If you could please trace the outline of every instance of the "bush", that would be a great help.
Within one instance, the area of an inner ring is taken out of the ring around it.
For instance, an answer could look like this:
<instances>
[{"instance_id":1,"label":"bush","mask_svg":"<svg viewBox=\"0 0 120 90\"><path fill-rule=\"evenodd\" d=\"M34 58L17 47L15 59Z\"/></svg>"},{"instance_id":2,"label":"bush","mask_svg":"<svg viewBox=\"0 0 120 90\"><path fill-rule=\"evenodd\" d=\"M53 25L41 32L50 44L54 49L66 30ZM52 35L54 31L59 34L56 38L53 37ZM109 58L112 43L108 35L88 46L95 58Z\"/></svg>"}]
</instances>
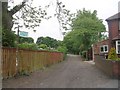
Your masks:
<instances>
[{"instance_id":1,"label":"bush","mask_svg":"<svg viewBox=\"0 0 120 90\"><path fill-rule=\"evenodd\" d=\"M16 46L15 42L16 38L16 36L12 31L8 30L1 29L2 31L2 46L9 47L15 47Z\"/></svg>"},{"instance_id":2,"label":"bush","mask_svg":"<svg viewBox=\"0 0 120 90\"><path fill-rule=\"evenodd\" d=\"M87 51L82 51L81 56L83 59L88 60L86 55Z\"/></svg>"},{"instance_id":3,"label":"bush","mask_svg":"<svg viewBox=\"0 0 120 90\"><path fill-rule=\"evenodd\" d=\"M24 49L29 49L34 50L38 50L38 48L36 44L34 43L21 43L23 44L19 44L18 47Z\"/></svg>"},{"instance_id":4,"label":"bush","mask_svg":"<svg viewBox=\"0 0 120 90\"><path fill-rule=\"evenodd\" d=\"M30 37L19 37L19 43L34 43L34 39Z\"/></svg>"},{"instance_id":5,"label":"bush","mask_svg":"<svg viewBox=\"0 0 120 90\"><path fill-rule=\"evenodd\" d=\"M46 50L48 50L48 46L45 44L40 44L38 47L38 48Z\"/></svg>"},{"instance_id":6,"label":"bush","mask_svg":"<svg viewBox=\"0 0 120 90\"><path fill-rule=\"evenodd\" d=\"M118 56L117 56L115 48L111 48L109 53L108 56L108 60L118 60Z\"/></svg>"},{"instance_id":7,"label":"bush","mask_svg":"<svg viewBox=\"0 0 120 90\"><path fill-rule=\"evenodd\" d=\"M65 59L68 49L64 46L58 46L57 51L64 53L64 59Z\"/></svg>"}]
</instances>

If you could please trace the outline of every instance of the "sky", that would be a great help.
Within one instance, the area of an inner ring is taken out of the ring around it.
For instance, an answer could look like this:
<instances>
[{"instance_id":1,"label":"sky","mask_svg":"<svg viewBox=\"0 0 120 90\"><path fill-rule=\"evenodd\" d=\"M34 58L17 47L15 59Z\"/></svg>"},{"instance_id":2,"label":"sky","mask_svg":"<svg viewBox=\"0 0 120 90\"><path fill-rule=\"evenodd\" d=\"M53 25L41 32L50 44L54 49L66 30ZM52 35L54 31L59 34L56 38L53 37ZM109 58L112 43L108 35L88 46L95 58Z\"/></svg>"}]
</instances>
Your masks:
<instances>
[{"instance_id":1,"label":"sky","mask_svg":"<svg viewBox=\"0 0 120 90\"><path fill-rule=\"evenodd\" d=\"M84 7L87 11L88 10L92 11L97 10L98 17L103 20L103 24L106 26L106 30L108 30L107 22L104 20L111 16L117 13L118 13L118 3L120 0L58 0L63 2L64 5L65 3L66 9L70 10L73 14L74 12L75 14L76 10L82 10ZM58 40L63 40L63 36L61 31L59 30L59 26L58 22L56 18L52 18L48 20L44 20L40 23L40 27L35 28L36 32L33 32L33 30L28 30L24 29L23 31L26 31L30 33L28 35L33 38L34 38L34 39L36 43L37 38L42 36L44 37L48 36L54 38ZM48 14L53 15L54 11L55 13L56 0L32 0L34 1L34 5L37 6L42 5L40 6L44 6L48 4L50 4L51 5L49 10L48 13ZM22 1L24 0L14 0L14 3L15 5L18 4Z\"/></svg>"}]
</instances>

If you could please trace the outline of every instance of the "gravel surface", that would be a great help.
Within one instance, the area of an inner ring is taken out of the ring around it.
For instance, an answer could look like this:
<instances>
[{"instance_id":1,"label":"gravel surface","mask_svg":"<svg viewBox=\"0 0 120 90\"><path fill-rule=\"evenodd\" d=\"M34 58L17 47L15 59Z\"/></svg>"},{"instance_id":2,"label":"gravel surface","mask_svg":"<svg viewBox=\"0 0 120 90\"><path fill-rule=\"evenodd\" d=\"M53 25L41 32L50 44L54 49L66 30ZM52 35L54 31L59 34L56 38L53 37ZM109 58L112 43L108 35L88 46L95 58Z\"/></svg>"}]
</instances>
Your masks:
<instances>
[{"instance_id":1,"label":"gravel surface","mask_svg":"<svg viewBox=\"0 0 120 90\"><path fill-rule=\"evenodd\" d=\"M51 66L43 70L37 71L33 73L29 76L21 76L16 78L12 78L7 80L3 80L3 88L118 88L118 81L117 79L113 79L107 76L96 68L94 62L84 61L81 60L80 56L74 55L68 55L65 61L62 62Z\"/></svg>"}]
</instances>

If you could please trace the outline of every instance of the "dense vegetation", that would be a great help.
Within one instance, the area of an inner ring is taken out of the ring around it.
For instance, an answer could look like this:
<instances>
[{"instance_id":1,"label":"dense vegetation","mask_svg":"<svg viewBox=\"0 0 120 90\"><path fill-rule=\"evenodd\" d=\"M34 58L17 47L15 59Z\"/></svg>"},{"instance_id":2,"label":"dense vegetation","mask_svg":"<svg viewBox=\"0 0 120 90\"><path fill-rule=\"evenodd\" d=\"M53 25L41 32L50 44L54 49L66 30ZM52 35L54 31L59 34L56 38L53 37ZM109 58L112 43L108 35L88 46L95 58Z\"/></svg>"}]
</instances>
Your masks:
<instances>
[{"instance_id":1,"label":"dense vegetation","mask_svg":"<svg viewBox=\"0 0 120 90\"><path fill-rule=\"evenodd\" d=\"M88 10L82 9L84 10L79 10L77 13L76 17L72 20L72 31L67 34L64 39L64 42L67 48L69 53L71 53L78 54L88 50L91 46L94 43L101 40L102 38L103 40L103 35L101 33L105 31L105 27L102 22L102 20L97 17L97 11L95 10L92 12Z\"/></svg>"},{"instance_id":2,"label":"dense vegetation","mask_svg":"<svg viewBox=\"0 0 120 90\"><path fill-rule=\"evenodd\" d=\"M9 47L15 47L16 45L15 40L16 42L16 35L12 32L9 30L2 29L2 46Z\"/></svg>"},{"instance_id":3,"label":"dense vegetation","mask_svg":"<svg viewBox=\"0 0 120 90\"><path fill-rule=\"evenodd\" d=\"M45 44L47 47L52 48L57 48L58 46L58 42L60 42L55 39L50 37L39 37L37 40L36 44L41 45L41 44Z\"/></svg>"},{"instance_id":4,"label":"dense vegetation","mask_svg":"<svg viewBox=\"0 0 120 90\"><path fill-rule=\"evenodd\" d=\"M19 43L34 43L34 39L30 37L19 37Z\"/></svg>"}]
</instances>

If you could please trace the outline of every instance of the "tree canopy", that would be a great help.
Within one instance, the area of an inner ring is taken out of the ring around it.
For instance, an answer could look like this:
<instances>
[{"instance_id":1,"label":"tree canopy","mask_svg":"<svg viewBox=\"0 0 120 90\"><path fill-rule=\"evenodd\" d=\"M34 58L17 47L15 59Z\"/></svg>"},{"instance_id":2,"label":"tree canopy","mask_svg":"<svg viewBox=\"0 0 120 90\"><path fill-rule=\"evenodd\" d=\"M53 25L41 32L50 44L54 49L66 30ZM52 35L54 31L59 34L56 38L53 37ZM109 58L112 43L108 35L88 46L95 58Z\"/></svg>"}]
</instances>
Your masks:
<instances>
[{"instance_id":1,"label":"tree canopy","mask_svg":"<svg viewBox=\"0 0 120 90\"><path fill-rule=\"evenodd\" d=\"M73 19L72 24L72 31L66 35L64 39L64 43L65 43L70 53L71 52L77 53L88 50L91 46L94 43L100 40L101 40L102 35L101 32L105 32L105 27L103 23L102 24L102 20L97 17L97 11L95 10L92 12L88 10L82 9L84 10L81 10L77 11L76 17Z\"/></svg>"},{"instance_id":2,"label":"tree canopy","mask_svg":"<svg viewBox=\"0 0 120 90\"><path fill-rule=\"evenodd\" d=\"M34 39L30 37L19 37L19 43L34 43Z\"/></svg>"},{"instance_id":3,"label":"tree canopy","mask_svg":"<svg viewBox=\"0 0 120 90\"><path fill-rule=\"evenodd\" d=\"M58 45L58 41L56 39L49 37L39 37L37 40L36 44L41 45L39 44L44 44L51 48L56 48Z\"/></svg>"}]
</instances>

